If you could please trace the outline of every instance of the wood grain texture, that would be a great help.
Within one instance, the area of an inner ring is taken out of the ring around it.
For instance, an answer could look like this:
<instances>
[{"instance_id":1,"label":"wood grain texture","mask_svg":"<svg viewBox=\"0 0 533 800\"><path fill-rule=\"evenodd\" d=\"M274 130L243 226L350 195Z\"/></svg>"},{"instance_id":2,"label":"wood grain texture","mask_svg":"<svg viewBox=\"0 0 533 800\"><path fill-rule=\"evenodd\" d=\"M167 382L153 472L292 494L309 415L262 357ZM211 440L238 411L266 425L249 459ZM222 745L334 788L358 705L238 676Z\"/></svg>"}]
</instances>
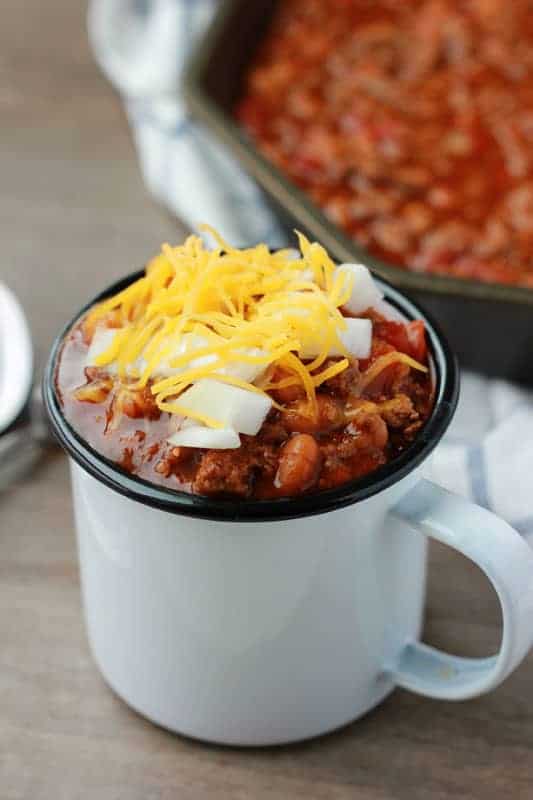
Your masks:
<instances>
[{"instance_id":1,"label":"wood grain texture","mask_svg":"<svg viewBox=\"0 0 533 800\"><path fill-rule=\"evenodd\" d=\"M314 800L390 800L472 800L530 800L533 796L533 660L532 656L500 689L486 697L459 705L434 702L398 691L373 714L340 732L307 744L279 749L242 751L206 746L168 734L135 715L106 688L90 658L83 629L66 460L54 452L31 478L0 497L0 800L167 800L299 798ZM178 239L182 232L148 199L141 182L127 127L117 99L97 72L86 46L84 26L85 5L77 0L3 0L0 30L0 219L2 243L0 274L19 294L29 312L40 364L57 329L88 296L106 283L142 264L164 239ZM497 603L476 568L443 548L432 548L427 639L460 654L481 655L497 648L500 622Z\"/></svg>"}]
</instances>

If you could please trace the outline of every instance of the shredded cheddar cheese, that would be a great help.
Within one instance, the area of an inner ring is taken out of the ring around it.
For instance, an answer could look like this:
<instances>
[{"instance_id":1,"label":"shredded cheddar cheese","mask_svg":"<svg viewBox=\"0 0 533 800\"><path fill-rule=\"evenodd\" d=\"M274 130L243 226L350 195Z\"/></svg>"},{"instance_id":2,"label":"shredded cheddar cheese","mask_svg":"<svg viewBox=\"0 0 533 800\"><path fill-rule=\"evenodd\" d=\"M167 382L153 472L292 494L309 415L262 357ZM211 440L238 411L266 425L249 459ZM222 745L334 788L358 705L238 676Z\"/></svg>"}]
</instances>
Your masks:
<instances>
[{"instance_id":1,"label":"shredded cheddar cheese","mask_svg":"<svg viewBox=\"0 0 533 800\"><path fill-rule=\"evenodd\" d=\"M159 408L170 413L185 415L212 428L222 427L219 420L184 407L178 398L191 384L209 377L252 392L266 394L272 388L300 384L306 392L309 416L317 415L316 388L349 367L348 353L340 337L348 326L340 310L351 295L353 287L350 278L335 271L335 266L322 246L298 234L300 250L297 258L291 250L270 251L265 244L242 250L234 248L222 239L217 232L204 226L216 243L213 249L205 248L202 238L192 235L180 246L163 245L161 253L149 262L144 277L93 308L84 322L92 332L111 317L115 328L118 320L121 324L107 349L96 357L95 364L104 368L114 362L119 377L135 378L138 389L149 385ZM341 355L340 361L323 368L332 348ZM272 384L271 377L278 365L287 374L282 380ZM376 363L369 371L372 375L380 365ZM301 357L303 353L313 355L312 359Z\"/></svg>"},{"instance_id":2,"label":"shredded cheddar cheese","mask_svg":"<svg viewBox=\"0 0 533 800\"><path fill-rule=\"evenodd\" d=\"M358 388L362 393L375 379L382 371L393 364L402 363L413 369L423 372L428 372L428 368L418 362L407 354L397 351L392 351L381 356L376 359L361 377Z\"/></svg>"},{"instance_id":3,"label":"shredded cheddar cheese","mask_svg":"<svg viewBox=\"0 0 533 800\"><path fill-rule=\"evenodd\" d=\"M309 414L315 416L317 408L315 389L329 378L346 369L349 363L346 357L320 372L332 345L348 356L338 335L347 327L340 308L352 290L349 280L334 275L335 266L322 246L299 234L300 255L296 259L292 250L271 251L263 244L244 250L233 248L212 229L204 226L216 242L214 249L207 249L199 237L191 236L180 246L163 245L162 252L149 263L143 277L119 293L96 306L89 314L86 324L93 330L111 314L123 322L108 349L98 355L96 365L104 367L116 361L119 376L136 376L139 389L150 383L159 409L174 413L184 413L178 398L193 382L209 377L255 392L267 393L269 381L261 388L250 381L231 374L231 364L255 365L262 374L279 364L288 374L287 380L302 385L307 395ZM201 417L191 411L190 417L211 427L219 427L217 419ZM199 338L200 346L184 349L182 344L190 334ZM315 348L317 355L312 361L301 359L299 353ZM168 376L161 378L162 365L166 366Z\"/></svg>"}]
</instances>

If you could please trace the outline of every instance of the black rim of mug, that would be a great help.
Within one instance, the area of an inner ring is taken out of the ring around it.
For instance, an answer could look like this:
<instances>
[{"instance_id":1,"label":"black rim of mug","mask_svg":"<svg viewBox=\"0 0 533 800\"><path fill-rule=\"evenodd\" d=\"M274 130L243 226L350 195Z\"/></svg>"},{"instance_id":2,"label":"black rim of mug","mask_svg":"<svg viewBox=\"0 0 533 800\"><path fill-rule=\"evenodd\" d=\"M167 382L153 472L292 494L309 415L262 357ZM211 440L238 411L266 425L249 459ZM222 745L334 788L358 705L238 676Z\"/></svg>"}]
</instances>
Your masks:
<instances>
[{"instance_id":1,"label":"black rim of mug","mask_svg":"<svg viewBox=\"0 0 533 800\"><path fill-rule=\"evenodd\" d=\"M456 408L459 390L459 372L456 358L440 328L417 304L407 298L382 278L374 277L385 293L385 299L407 319L421 319L425 322L429 347L435 370L435 404L431 415L409 448L390 462L365 476L332 489L302 495L298 497L267 500L213 498L173 489L151 483L127 472L92 448L69 424L63 414L55 388L55 378L58 360L65 336L90 307L125 288L144 274L143 269L114 283L89 302L67 323L54 342L43 377L43 397L52 428L59 442L71 458L88 473L111 489L133 500L170 513L216 521L239 522L253 522L285 520L326 513L361 502L392 486L422 464L437 445L448 427Z\"/></svg>"}]
</instances>

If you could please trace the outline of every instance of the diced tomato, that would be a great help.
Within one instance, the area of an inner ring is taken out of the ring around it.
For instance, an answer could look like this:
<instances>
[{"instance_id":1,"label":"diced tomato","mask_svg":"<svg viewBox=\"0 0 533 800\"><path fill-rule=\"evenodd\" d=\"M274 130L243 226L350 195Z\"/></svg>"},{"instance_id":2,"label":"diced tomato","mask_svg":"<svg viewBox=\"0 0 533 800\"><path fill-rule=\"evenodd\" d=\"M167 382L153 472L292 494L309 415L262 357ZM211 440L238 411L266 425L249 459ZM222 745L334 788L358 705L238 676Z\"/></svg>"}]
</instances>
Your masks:
<instances>
[{"instance_id":1,"label":"diced tomato","mask_svg":"<svg viewBox=\"0 0 533 800\"><path fill-rule=\"evenodd\" d=\"M396 350L411 355L411 349L405 323L391 321L387 320L388 321L378 322L374 324L373 332L375 336L388 342Z\"/></svg>"},{"instance_id":2,"label":"diced tomato","mask_svg":"<svg viewBox=\"0 0 533 800\"><path fill-rule=\"evenodd\" d=\"M425 329L425 323L421 320L416 320L407 324L406 331L410 349L408 352L414 359L423 364L426 363L427 357L427 343Z\"/></svg>"},{"instance_id":3,"label":"diced tomato","mask_svg":"<svg viewBox=\"0 0 533 800\"><path fill-rule=\"evenodd\" d=\"M417 320L406 324L392 321L378 322L374 324L374 336L378 337L388 343L396 350L406 354L418 361L424 363L427 356L427 347L425 335L425 328L423 320Z\"/></svg>"},{"instance_id":4,"label":"diced tomato","mask_svg":"<svg viewBox=\"0 0 533 800\"><path fill-rule=\"evenodd\" d=\"M365 387L365 395L372 399L390 393L393 389L393 385L405 378L408 373L410 368L404 364L396 362L382 369L376 377Z\"/></svg>"},{"instance_id":5,"label":"diced tomato","mask_svg":"<svg viewBox=\"0 0 533 800\"><path fill-rule=\"evenodd\" d=\"M371 353L368 359L359 359L359 369L364 373L372 363L379 357L387 353L395 350L396 348L384 340L380 338L374 333L372 340Z\"/></svg>"},{"instance_id":6,"label":"diced tomato","mask_svg":"<svg viewBox=\"0 0 533 800\"><path fill-rule=\"evenodd\" d=\"M404 368L402 364L394 364L383 369L371 384L367 386L365 393L370 397L378 396L385 391L392 383L397 376ZM372 342L371 354L369 359L359 359L359 368L363 373L380 357L396 350L400 349L383 338L378 338L374 335ZM383 323L377 323L378 325Z\"/></svg>"}]
</instances>

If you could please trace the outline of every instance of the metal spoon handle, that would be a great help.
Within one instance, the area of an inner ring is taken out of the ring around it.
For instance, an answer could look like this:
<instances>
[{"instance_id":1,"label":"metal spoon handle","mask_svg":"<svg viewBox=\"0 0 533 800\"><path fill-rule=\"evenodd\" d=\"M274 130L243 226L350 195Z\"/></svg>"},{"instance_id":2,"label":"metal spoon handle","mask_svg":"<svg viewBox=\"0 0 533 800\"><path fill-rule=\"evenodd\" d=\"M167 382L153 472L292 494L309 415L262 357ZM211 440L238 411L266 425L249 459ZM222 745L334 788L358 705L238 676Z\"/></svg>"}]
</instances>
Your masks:
<instances>
[{"instance_id":1,"label":"metal spoon handle","mask_svg":"<svg viewBox=\"0 0 533 800\"><path fill-rule=\"evenodd\" d=\"M4 490L11 484L33 468L40 459L45 449L42 443L33 436L31 425L27 425L23 427L5 435L0 438L0 491Z\"/></svg>"}]
</instances>

